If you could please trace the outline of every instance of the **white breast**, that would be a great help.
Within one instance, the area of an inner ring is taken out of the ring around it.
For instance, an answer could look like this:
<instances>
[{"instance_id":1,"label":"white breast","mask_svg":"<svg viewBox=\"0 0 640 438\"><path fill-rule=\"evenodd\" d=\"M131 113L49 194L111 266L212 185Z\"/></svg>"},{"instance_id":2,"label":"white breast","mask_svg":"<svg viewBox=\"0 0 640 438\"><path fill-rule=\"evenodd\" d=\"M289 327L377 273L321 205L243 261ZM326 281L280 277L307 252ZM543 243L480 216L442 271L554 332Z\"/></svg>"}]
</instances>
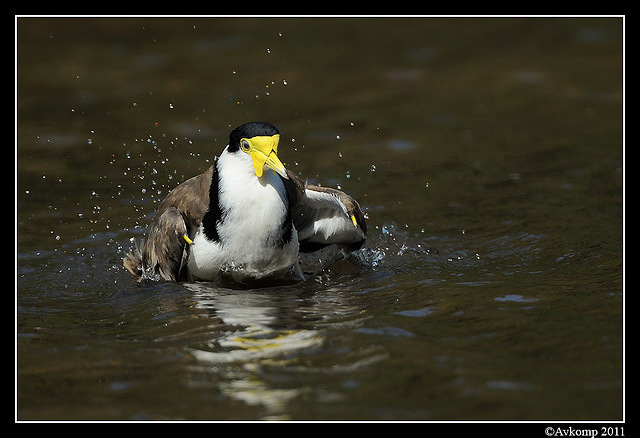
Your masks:
<instances>
[{"instance_id":1,"label":"white breast","mask_svg":"<svg viewBox=\"0 0 640 438\"><path fill-rule=\"evenodd\" d=\"M291 241L283 247L277 246L271 236L280 236L281 225L287 213L285 189L281 179L271 171L265 171L261 179L256 176L250 156L242 152L229 153L225 150L219 159L218 170L220 178L219 187L220 204L224 206L222 222L218 228L219 242L209 241L202 232L202 225L193 240L188 263L190 272L195 279L213 280L220 270L230 271L236 278L262 278L286 273L297 260L298 252L297 234L294 227Z\"/></svg>"}]
</instances>

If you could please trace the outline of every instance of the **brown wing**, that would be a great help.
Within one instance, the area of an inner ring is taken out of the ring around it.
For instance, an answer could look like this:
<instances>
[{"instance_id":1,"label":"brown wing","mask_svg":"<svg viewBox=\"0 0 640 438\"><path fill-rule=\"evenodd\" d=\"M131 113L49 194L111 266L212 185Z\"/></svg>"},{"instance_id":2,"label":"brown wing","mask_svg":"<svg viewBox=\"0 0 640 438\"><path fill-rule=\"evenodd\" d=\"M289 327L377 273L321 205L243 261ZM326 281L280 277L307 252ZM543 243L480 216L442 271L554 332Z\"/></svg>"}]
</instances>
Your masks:
<instances>
[{"instance_id":1,"label":"brown wing","mask_svg":"<svg viewBox=\"0 0 640 438\"><path fill-rule=\"evenodd\" d=\"M211 166L205 173L191 178L173 189L161 203L156 214L152 220L146 237L141 248L136 248L126 256L123 262L126 268L134 274L153 278L157 277L171 281L178 281L181 276L181 270L185 256L187 241L185 237L193 236L209 206L209 190L212 178L215 171L215 166Z\"/></svg>"},{"instance_id":2,"label":"brown wing","mask_svg":"<svg viewBox=\"0 0 640 438\"><path fill-rule=\"evenodd\" d=\"M176 208L184 218L186 224L188 228L198 227L204 215L209 207L209 190L215 169L215 164L204 173L191 178L174 188L161 203L158 209L158 215L162 214L165 210L172 208Z\"/></svg>"},{"instance_id":3,"label":"brown wing","mask_svg":"<svg viewBox=\"0 0 640 438\"><path fill-rule=\"evenodd\" d=\"M154 278L158 275L162 279L172 281L178 280L186 243L184 237L188 232L185 222L184 217L176 207L170 207L155 216L149 228L148 234L142 249L142 274L149 278Z\"/></svg>"}]
</instances>

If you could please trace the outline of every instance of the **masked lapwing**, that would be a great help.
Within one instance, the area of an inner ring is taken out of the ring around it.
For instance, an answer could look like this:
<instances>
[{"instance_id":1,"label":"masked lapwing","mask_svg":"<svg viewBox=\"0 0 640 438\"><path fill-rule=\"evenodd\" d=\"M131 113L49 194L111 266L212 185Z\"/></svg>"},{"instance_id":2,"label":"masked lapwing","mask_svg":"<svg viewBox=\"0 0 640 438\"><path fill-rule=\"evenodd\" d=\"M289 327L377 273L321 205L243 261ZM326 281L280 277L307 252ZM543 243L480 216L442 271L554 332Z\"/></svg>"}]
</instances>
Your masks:
<instances>
[{"instance_id":1,"label":"masked lapwing","mask_svg":"<svg viewBox=\"0 0 640 438\"><path fill-rule=\"evenodd\" d=\"M229 143L211 167L204 173L193 177L175 187L161 203L149 226L146 238L137 244L123 260L125 267L137 277L173 281L214 280L222 272L241 282L271 278L280 278L287 275L301 276L298 261L299 252L315 251L329 245L335 245L352 252L363 245L367 234L365 218L358 203L343 191L308 184L285 167L277 155L280 136L277 128L268 122L250 122L233 129L229 136Z\"/></svg>"}]
</instances>

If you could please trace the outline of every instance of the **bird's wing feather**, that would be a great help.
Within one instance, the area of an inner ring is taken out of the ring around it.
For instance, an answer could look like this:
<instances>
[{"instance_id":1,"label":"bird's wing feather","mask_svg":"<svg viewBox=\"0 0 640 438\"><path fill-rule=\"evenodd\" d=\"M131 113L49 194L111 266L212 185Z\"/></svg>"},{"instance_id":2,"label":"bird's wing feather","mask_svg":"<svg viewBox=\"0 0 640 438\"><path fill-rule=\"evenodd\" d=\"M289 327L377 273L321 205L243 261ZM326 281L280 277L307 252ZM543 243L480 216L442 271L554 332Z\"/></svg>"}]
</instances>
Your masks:
<instances>
[{"instance_id":1,"label":"bird's wing feather","mask_svg":"<svg viewBox=\"0 0 640 438\"><path fill-rule=\"evenodd\" d=\"M149 227L147 237L142 248L142 273L154 276L158 275L165 280L175 281L179 280L187 243L187 239L193 236L209 206L209 189L215 168L213 165L203 174L191 178L173 189L162 202Z\"/></svg>"},{"instance_id":2,"label":"bird's wing feather","mask_svg":"<svg viewBox=\"0 0 640 438\"><path fill-rule=\"evenodd\" d=\"M204 173L191 178L174 188L161 203L158 209L158 215L160 215L167 209L174 207L183 215L186 224L188 228L197 227L201 222L204 215L209 207L209 190L214 172L216 172L215 165L213 165Z\"/></svg>"},{"instance_id":3,"label":"bird's wing feather","mask_svg":"<svg viewBox=\"0 0 640 438\"><path fill-rule=\"evenodd\" d=\"M143 261L143 274L151 277L158 276L165 280L174 281L178 280L183 254L186 243L184 236L187 235L187 229L183 216L179 210L174 207L170 207L155 216L149 228L148 236L144 244L142 253Z\"/></svg>"},{"instance_id":4,"label":"bird's wing feather","mask_svg":"<svg viewBox=\"0 0 640 438\"><path fill-rule=\"evenodd\" d=\"M366 221L359 205L352 197L339 190L307 184L289 170L288 175L297 188L298 197L293 204L293 219L298 235L301 251L313 251L327 245L337 244L352 250L359 248L364 242L366 238Z\"/></svg>"}]
</instances>

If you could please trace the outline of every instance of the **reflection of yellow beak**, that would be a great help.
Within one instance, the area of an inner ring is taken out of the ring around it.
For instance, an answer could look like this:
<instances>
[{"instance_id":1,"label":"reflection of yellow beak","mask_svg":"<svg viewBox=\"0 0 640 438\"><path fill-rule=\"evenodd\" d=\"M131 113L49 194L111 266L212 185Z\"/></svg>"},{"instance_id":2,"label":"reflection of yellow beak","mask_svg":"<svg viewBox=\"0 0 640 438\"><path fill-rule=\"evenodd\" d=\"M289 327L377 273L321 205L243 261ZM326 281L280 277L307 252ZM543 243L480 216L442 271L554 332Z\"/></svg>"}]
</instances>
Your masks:
<instances>
[{"instance_id":1,"label":"reflection of yellow beak","mask_svg":"<svg viewBox=\"0 0 640 438\"><path fill-rule=\"evenodd\" d=\"M253 161L255 173L260 178L263 173L263 169L265 165L276 172L284 178L288 178L285 167L277 156L277 151L279 140L279 134L271 136L258 136L241 140L242 148L244 152L249 153ZM245 140L249 147L244 146Z\"/></svg>"}]
</instances>

